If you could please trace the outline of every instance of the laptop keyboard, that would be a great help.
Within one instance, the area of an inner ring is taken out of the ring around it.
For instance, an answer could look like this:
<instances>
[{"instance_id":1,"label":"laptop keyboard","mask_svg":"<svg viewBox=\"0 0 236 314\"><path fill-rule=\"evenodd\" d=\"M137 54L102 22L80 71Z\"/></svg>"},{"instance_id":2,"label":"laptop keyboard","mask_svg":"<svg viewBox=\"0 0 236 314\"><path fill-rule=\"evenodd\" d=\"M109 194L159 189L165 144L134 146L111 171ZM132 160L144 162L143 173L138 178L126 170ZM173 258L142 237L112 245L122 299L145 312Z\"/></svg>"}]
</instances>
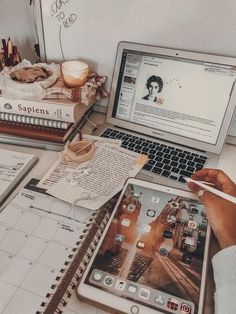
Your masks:
<instances>
[{"instance_id":1,"label":"laptop keyboard","mask_svg":"<svg viewBox=\"0 0 236 314\"><path fill-rule=\"evenodd\" d=\"M123 142L121 146L129 150L139 153L147 155L149 158L149 160L142 169L171 179L177 181L184 183L187 181L182 177L191 177L194 172L203 168L207 160L207 156L196 153L172 146L159 142L154 141L122 132L111 128L107 128L100 136L108 138L119 139Z\"/></svg>"}]
</instances>

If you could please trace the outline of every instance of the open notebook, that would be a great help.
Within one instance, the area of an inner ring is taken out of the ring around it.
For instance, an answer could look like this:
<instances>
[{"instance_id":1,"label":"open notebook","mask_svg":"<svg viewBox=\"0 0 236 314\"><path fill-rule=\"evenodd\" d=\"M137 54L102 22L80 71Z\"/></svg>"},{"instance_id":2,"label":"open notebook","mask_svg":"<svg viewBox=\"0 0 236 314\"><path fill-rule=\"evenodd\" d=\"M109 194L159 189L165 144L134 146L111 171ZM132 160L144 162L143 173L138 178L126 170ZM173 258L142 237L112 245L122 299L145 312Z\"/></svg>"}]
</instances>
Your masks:
<instances>
[{"instance_id":1,"label":"open notebook","mask_svg":"<svg viewBox=\"0 0 236 314\"><path fill-rule=\"evenodd\" d=\"M72 207L67 203L46 194L43 189L36 188L34 184L28 184L5 208L0 214L0 312L4 314L18 314L20 308L20 313L28 314L37 313L60 313L59 308L66 304L65 298L70 296L69 290L73 290L83 271L99 239L117 199L116 196L108 202L97 212L80 207Z\"/></svg>"},{"instance_id":2,"label":"open notebook","mask_svg":"<svg viewBox=\"0 0 236 314\"><path fill-rule=\"evenodd\" d=\"M0 148L0 205L4 202L11 192L22 179L35 164L38 160L36 156L30 154L19 152L3 149Z\"/></svg>"}]
</instances>

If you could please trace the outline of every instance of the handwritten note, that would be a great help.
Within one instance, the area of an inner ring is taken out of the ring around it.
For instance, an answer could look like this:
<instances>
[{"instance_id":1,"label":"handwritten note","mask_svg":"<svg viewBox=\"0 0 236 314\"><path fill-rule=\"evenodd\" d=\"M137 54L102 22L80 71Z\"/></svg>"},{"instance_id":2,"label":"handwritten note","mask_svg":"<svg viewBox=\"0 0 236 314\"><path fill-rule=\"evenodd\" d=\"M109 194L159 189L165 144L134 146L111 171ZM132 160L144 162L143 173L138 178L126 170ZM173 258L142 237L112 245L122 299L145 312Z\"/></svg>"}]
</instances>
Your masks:
<instances>
[{"instance_id":1,"label":"handwritten note","mask_svg":"<svg viewBox=\"0 0 236 314\"><path fill-rule=\"evenodd\" d=\"M71 1L69 0L53 0L49 6L49 9L50 15L52 18L56 18L59 23L66 29L67 29L72 25L74 24L78 17L77 14L72 11L65 12L65 9L68 8Z\"/></svg>"},{"instance_id":2,"label":"handwritten note","mask_svg":"<svg viewBox=\"0 0 236 314\"><path fill-rule=\"evenodd\" d=\"M45 176L40 182L40 186L46 188L48 193L54 196L70 203L74 203L75 202L81 206L95 210L99 208L113 196L121 190L127 178L136 176L148 159L147 156L140 158L140 154L122 148L116 144L104 143L103 141L97 148L94 157L90 160L81 164L78 164L62 160L58 160L56 164Z\"/></svg>"}]
</instances>

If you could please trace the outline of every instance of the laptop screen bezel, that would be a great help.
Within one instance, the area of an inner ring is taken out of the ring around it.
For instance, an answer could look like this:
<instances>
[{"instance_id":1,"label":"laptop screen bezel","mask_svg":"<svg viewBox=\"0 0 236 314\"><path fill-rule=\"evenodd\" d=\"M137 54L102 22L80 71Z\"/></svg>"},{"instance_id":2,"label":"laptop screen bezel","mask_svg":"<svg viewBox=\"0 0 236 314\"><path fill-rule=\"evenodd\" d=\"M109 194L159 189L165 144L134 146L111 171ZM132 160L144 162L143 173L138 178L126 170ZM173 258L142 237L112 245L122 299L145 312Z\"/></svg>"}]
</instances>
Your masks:
<instances>
[{"instance_id":1,"label":"laptop screen bezel","mask_svg":"<svg viewBox=\"0 0 236 314\"><path fill-rule=\"evenodd\" d=\"M115 103L115 99L123 52L125 49L131 52L152 53L158 55L168 56L182 59L200 61L235 67L236 67L236 58L227 57L218 55L193 52L169 48L160 47L149 45L126 42L120 42L118 46L111 87L108 108L106 122L125 129L130 130L149 136L166 141L172 142L199 150L211 153L220 154L224 144L236 104L236 89L234 84L230 99L224 116L216 143L212 144L206 143L198 140L185 137L164 131L136 124L129 121L125 121L112 116L113 114Z\"/></svg>"}]
</instances>

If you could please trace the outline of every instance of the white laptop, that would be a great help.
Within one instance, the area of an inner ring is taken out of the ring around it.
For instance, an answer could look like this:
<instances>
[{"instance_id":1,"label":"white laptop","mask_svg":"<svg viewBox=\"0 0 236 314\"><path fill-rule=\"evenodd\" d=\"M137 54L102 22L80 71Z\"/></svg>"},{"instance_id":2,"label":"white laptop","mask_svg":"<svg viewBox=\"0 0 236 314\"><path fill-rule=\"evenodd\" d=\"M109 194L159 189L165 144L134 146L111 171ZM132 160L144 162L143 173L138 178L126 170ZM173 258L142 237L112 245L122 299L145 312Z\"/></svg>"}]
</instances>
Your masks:
<instances>
[{"instance_id":1,"label":"white laptop","mask_svg":"<svg viewBox=\"0 0 236 314\"><path fill-rule=\"evenodd\" d=\"M126 42L120 42L118 46L112 82L106 122L96 133L102 136L121 139L123 147L137 152L141 152L148 155L150 159L138 176L141 179L186 189L184 177L190 177L195 171L204 167L216 167L221 152L225 141L236 103L235 81L236 77L236 58L232 58L209 54L205 54Z\"/></svg>"}]
</instances>

